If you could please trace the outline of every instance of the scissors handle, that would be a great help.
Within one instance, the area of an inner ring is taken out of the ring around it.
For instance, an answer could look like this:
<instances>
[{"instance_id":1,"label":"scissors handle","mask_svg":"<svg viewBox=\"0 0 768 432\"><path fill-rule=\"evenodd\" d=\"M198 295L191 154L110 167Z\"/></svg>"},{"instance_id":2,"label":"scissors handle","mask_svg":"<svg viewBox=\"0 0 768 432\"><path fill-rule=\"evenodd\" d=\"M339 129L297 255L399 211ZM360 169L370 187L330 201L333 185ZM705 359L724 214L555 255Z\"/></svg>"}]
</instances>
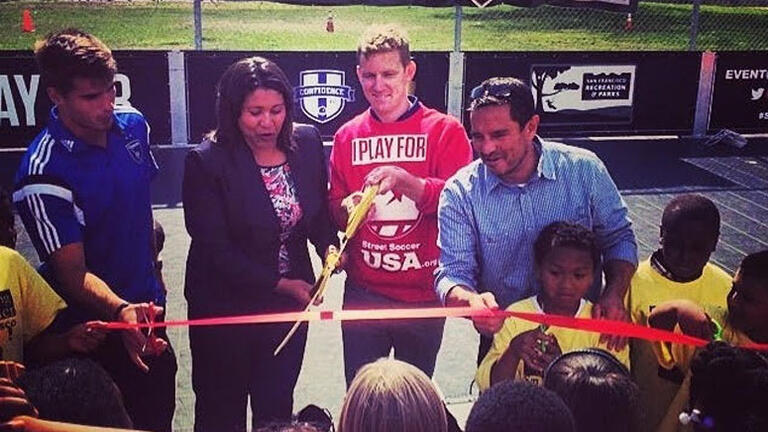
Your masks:
<instances>
[{"instance_id":1,"label":"scissors handle","mask_svg":"<svg viewBox=\"0 0 768 432\"><path fill-rule=\"evenodd\" d=\"M150 301L149 306L149 312L145 312L144 317L145 321L148 326L148 329L145 341L140 352L144 353L152 337L153 331L154 330L155 314L154 303Z\"/></svg>"}]
</instances>

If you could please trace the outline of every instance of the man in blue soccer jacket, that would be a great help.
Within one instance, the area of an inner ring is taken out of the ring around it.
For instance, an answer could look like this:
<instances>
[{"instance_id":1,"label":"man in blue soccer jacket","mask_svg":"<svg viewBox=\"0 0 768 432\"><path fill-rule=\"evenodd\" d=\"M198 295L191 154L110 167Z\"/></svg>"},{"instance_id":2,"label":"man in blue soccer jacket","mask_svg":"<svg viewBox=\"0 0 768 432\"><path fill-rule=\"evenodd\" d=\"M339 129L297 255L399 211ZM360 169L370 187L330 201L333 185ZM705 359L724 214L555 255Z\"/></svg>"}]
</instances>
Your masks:
<instances>
[{"instance_id":1,"label":"man in blue soccer jacket","mask_svg":"<svg viewBox=\"0 0 768 432\"><path fill-rule=\"evenodd\" d=\"M149 148L149 128L141 113L132 108L114 108L116 63L109 48L93 36L75 29L67 29L50 35L36 45L35 54L43 83L54 105L47 126L30 144L16 175L14 202L43 264L42 271L69 306L69 313L75 322L98 320L133 323L162 318L165 293L158 281L154 267L154 243L149 182L158 169ZM138 330L123 330L110 335L92 355L111 375L122 392L126 406L136 428L155 431L170 431L175 404L176 359L163 330L147 335Z\"/></svg>"}]
</instances>

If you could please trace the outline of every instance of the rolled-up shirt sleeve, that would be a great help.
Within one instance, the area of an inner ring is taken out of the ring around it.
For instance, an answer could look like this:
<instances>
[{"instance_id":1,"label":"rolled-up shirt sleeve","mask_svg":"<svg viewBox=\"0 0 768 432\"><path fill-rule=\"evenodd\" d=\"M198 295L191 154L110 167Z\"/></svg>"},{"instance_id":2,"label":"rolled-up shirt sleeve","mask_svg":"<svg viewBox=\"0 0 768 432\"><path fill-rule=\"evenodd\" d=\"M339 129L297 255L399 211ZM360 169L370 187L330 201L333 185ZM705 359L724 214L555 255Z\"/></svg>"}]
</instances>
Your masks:
<instances>
[{"instance_id":1,"label":"rolled-up shirt sleeve","mask_svg":"<svg viewBox=\"0 0 768 432\"><path fill-rule=\"evenodd\" d=\"M636 266L638 262L637 251L637 244L626 204L621 196L606 167L600 160L596 161L595 179L592 183L593 218L593 229L599 246L603 253L604 261L615 260L620 260L629 262Z\"/></svg>"},{"instance_id":2,"label":"rolled-up shirt sleeve","mask_svg":"<svg viewBox=\"0 0 768 432\"><path fill-rule=\"evenodd\" d=\"M439 263L435 273L435 290L441 302L445 304L448 293L455 285L461 285L476 291L478 277L477 232L469 203L460 183L454 179L450 179L446 184L440 196L438 208L438 245L440 249Z\"/></svg>"}]
</instances>

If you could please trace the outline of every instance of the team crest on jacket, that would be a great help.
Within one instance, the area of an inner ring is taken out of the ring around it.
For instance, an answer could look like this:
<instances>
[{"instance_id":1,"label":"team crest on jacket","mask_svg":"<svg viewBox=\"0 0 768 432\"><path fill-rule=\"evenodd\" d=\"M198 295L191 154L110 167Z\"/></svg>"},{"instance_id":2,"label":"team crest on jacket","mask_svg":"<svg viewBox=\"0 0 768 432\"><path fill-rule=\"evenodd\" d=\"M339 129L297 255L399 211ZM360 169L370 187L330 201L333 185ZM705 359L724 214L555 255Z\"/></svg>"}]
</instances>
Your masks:
<instances>
[{"instance_id":1,"label":"team crest on jacket","mask_svg":"<svg viewBox=\"0 0 768 432\"><path fill-rule=\"evenodd\" d=\"M402 237L414 230L418 225L422 218L422 214L418 210L414 201L404 195L395 195L391 190L387 193L382 195L377 195L374 201L375 209L375 213L374 218L367 223L368 228L375 233L378 237L386 239L394 239Z\"/></svg>"},{"instance_id":2,"label":"team crest on jacket","mask_svg":"<svg viewBox=\"0 0 768 432\"><path fill-rule=\"evenodd\" d=\"M347 102L354 102L354 90L345 84L345 71L319 69L300 72L300 86L294 88L294 96L306 116L319 123L324 124L336 118L343 110Z\"/></svg>"},{"instance_id":3,"label":"team crest on jacket","mask_svg":"<svg viewBox=\"0 0 768 432\"><path fill-rule=\"evenodd\" d=\"M133 160L140 165L143 161L143 156L141 150L141 140L135 139L128 142L125 147Z\"/></svg>"}]
</instances>

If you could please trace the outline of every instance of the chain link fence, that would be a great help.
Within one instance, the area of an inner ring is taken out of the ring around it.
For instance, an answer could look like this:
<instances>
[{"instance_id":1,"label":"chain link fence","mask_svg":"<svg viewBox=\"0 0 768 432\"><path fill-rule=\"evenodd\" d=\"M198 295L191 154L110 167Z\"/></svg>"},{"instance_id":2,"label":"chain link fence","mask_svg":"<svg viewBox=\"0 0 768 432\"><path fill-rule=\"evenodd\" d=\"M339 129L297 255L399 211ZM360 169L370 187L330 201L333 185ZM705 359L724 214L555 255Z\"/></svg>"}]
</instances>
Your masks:
<instances>
[{"instance_id":1,"label":"chain link fence","mask_svg":"<svg viewBox=\"0 0 768 432\"><path fill-rule=\"evenodd\" d=\"M693 0L669 0L665 1L641 1L633 14L586 8L549 6L525 7L502 5L483 8L470 7L372 6L303 6L264 1L254 2L202 2L199 47L206 49L251 49L251 41L261 49L282 50L348 50L354 48L357 37L368 24L385 21L399 22L410 32L416 50L511 51L625 51L648 50L678 51L687 50L768 50L768 0ZM240 20L232 20L233 14L239 14ZM461 44L455 45L457 36ZM456 19L460 25L457 32Z\"/></svg>"},{"instance_id":2,"label":"chain link fence","mask_svg":"<svg viewBox=\"0 0 768 432\"><path fill-rule=\"evenodd\" d=\"M697 19L694 5L689 2L640 2L636 11L631 14L584 8L545 6L530 8L503 6L482 9L464 8L462 20L462 50L517 50L530 51L594 50L623 51L648 50L768 50L768 0L735 0L730 2L722 1L709 1L699 6Z\"/></svg>"},{"instance_id":3,"label":"chain link fence","mask_svg":"<svg viewBox=\"0 0 768 432\"><path fill-rule=\"evenodd\" d=\"M768 50L768 0L641 0L632 14L597 9L543 5L536 7L519 7L506 4L481 8L466 5L462 7L381 6L355 4L343 6L327 6L341 0L309 0L326 6L287 4L280 1L171 0L9 1L0 0L0 48L5 49L28 49L34 44L35 34L19 31L19 22L23 10L30 9L38 28L37 37L49 31L68 26L78 26L101 36L115 49L179 49L289 51L348 51L353 49L361 32L371 23L396 22L408 30L416 51L601 51ZM380 1L376 3L403 3L397 0ZM451 3L446 0L433 0L439 3ZM428 0L411 0L424 4Z\"/></svg>"}]
</instances>

